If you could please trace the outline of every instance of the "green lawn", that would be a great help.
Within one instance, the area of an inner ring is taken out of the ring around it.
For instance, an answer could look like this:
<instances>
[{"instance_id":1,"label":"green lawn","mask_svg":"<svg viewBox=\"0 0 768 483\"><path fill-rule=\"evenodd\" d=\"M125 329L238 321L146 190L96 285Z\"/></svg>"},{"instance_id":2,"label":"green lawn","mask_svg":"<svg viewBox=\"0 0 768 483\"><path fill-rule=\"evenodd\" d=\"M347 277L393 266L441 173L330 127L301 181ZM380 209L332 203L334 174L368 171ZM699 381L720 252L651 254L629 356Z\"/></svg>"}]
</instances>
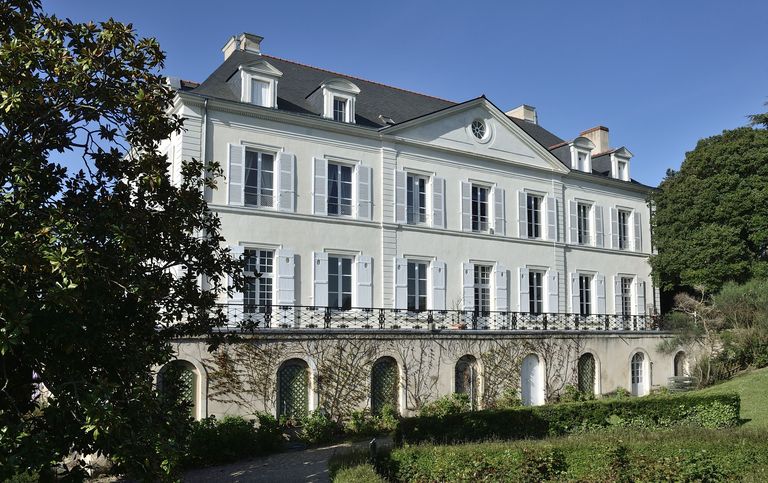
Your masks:
<instances>
[{"instance_id":1,"label":"green lawn","mask_svg":"<svg viewBox=\"0 0 768 483\"><path fill-rule=\"evenodd\" d=\"M768 368L765 368L748 372L723 383L701 390L700 393L738 393L741 398L741 417L749 421L742 427L746 428L763 429L768 429Z\"/></svg>"}]
</instances>

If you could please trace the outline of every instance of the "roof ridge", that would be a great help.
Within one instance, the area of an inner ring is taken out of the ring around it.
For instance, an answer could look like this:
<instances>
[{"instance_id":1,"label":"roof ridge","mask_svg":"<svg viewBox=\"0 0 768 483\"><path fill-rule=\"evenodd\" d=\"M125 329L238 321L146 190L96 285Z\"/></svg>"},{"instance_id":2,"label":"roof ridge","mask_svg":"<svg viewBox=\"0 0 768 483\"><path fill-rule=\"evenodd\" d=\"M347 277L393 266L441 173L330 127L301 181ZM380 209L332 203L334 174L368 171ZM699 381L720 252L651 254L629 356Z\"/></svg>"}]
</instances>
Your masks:
<instances>
[{"instance_id":1,"label":"roof ridge","mask_svg":"<svg viewBox=\"0 0 768 483\"><path fill-rule=\"evenodd\" d=\"M373 81L357 76L337 72L307 64L267 54L261 54L262 57L268 57L297 65L314 69L336 75L359 80L373 84L393 89L434 99L454 104L458 104L457 102L431 95L382 83L380 82Z\"/></svg>"}]
</instances>

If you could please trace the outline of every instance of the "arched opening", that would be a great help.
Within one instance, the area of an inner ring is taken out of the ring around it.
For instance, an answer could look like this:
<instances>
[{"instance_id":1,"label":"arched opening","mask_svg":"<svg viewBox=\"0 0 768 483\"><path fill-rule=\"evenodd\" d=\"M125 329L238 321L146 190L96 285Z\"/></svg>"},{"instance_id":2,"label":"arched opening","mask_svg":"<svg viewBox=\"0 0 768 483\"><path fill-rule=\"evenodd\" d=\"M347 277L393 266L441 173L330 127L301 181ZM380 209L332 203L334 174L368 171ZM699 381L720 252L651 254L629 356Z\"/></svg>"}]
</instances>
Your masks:
<instances>
[{"instance_id":1,"label":"arched opening","mask_svg":"<svg viewBox=\"0 0 768 483\"><path fill-rule=\"evenodd\" d=\"M197 395L198 381L198 374L193 364L187 361L179 360L168 362L158 373L158 387L159 391L168 397L171 397L184 404L189 408L190 417L197 418L198 412L198 399Z\"/></svg>"},{"instance_id":2,"label":"arched opening","mask_svg":"<svg viewBox=\"0 0 768 483\"><path fill-rule=\"evenodd\" d=\"M631 394L637 396L642 396L648 393L649 374L648 374L646 357L644 353L640 352L636 352L631 359Z\"/></svg>"},{"instance_id":3,"label":"arched opening","mask_svg":"<svg viewBox=\"0 0 768 483\"><path fill-rule=\"evenodd\" d=\"M391 357L380 357L373 365L371 375L371 410L373 414L380 414L382 410L386 405L390 405L396 412L399 412L398 402L399 384L399 374L397 362Z\"/></svg>"},{"instance_id":4,"label":"arched opening","mask_svg":"<svg viewBox=\"0 0 768 483\"><path fill-rule=\"evenodd\" d=\"M457 362L455 368L455 392L468 395L470 401L471 409L474 410L478 408L479 404L479 387L478 364L476 358L471 355L464 355Z\"/></svg>"},{"instance_id":5,"label":"arched opening","mask_svg":"<svg viewBox=\"0 0 768 483\"><path fill-rule=\"evenodd\" d=\"M590 353L585 353L580 356L577 369L578 373L578 390L582 393L592 395L596 394L597 378L596 365L594 356Z\"/></svg>"},{"instance_id":6,"label":"arched opening","mask_svg":"<svg viewBox=\"0 0 768 483\"><path fill-rule=\"evenodd\" d=\"M686 355L684 351L679 351L674 358L674 377L681 377L687 375L686 360Z\"/></svg>"},{"instance_id":7,"label":"arched opening","mask_svg":"<svg viewBox=\"0 0 768 483\"><path fill-rule=\"evenodd\" d=\"M300 419L307 416L309 407L309 376L310 372L307 363L301 359L291 359L282 363L278 370L277 377L278 394L277 401L277 416L293 419Z\"/></svg>"},{"instance_id":8,"label":"arched opening","mask_svg":"<svg viewBox=\"0 0 768 483\"><path fill-rule=\"evenodd\" d=\"M523 405L539 405L544 404L544 378L543 369L539 357L534 354L529 354L523 359L521 367L521 398Z\"/></svg>"}]
</instances>

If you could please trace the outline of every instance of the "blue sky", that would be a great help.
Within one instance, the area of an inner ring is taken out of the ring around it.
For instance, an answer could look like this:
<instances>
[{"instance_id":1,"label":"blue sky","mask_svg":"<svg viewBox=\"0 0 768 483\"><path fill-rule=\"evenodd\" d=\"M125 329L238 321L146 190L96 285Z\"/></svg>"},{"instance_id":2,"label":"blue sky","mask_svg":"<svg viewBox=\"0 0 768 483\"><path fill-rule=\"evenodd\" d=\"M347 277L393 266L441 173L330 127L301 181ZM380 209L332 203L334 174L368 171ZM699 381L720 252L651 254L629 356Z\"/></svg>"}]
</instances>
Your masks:
<instances>
[{"instance_id":1,"label":"blue sky","mask_svg":"<svg viewBox=\"0 0 768 483\"><path fill-rule=\"evenodd\" d=\"M503 2L451 1L324 2L252 1L207 2L52 0L44 1L44 10L78 21L113 18L132 23L141 35L157 37L167 54L166 74L202 82L222 62L221 48L229 36L246 31L263 36L262 51L272 55L460 102L484 94L504 111L525 103L537 107L541 124L564 138L573 138L583 130L601 124L609 127L612 147L625 146L633 152L632 177L655 186L669 168L676 169L697 140L747 123L747 115L768 110L768 48L765 31L768 20L767 1L570 1Z\"/></svg>"}]
</instances>

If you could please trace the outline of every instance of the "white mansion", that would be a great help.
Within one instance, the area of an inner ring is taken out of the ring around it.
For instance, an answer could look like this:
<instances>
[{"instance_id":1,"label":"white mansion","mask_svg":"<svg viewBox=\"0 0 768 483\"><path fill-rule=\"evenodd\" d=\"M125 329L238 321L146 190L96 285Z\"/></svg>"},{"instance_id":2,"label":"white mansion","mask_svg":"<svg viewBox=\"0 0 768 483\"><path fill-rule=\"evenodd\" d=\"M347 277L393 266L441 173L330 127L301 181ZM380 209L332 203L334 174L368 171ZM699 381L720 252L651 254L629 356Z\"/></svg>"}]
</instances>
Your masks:
<instances>
[{"instance_id":1,"label":"white mansion","mask_svg":"<svg viewBox=\"0 0 768 483\"><path fill-rule=\"evenodd\" d=\"M651 362L659 336L651 332L650 314L658 311L658 291L653 287L648 260L651 249L647 196L651 188L631 180L630 150L610 146L608 128L597 126L572 139L562 139L538 124L535 108L526 105L504 112L484 97L456 103L262 54L259 36L244 34L230 39L224 47L224 62L201 84L170 79L177 92L173 111L185 118L185 129L165 145L174 178L179 176L181 159L217 160L225 170L218 189L207 193L209 207L221 217L223 234L235 254L244 254L250 271L261 276L229 301L232 323L246 323L256 330L307 337L323 328L348 333L371 327L387 333L406 328L413 337L445 331L494 338L532 330L586 333L602 329L606 341L592 343L597 393L624 387L642 395L651 388ZM209 407L202 356L182 347L179 354L196 367L196 399ZM409 410L407 376L400 366L399 399L402 410ZM619 347L610 334L620 331L640 337L636 346ZM657 380L673 374L672 361L658 369ZM317 391L309 390L308 409L321 405ZM621 364L607 363L612 351L621 351ZM459 389L456 381L438 385L442 392ZM311 354L295 355L317 370ZM545 398L524 394L523 398L534 404ZM482 355L476 353L477 371L482 377ZM279 393L272 405L282 412ZM197 409L199 416L217 411ZM488 390L480 380L476 391ZM394 364L406 364L393 354Z\"/></svg>"}]
</instances>

